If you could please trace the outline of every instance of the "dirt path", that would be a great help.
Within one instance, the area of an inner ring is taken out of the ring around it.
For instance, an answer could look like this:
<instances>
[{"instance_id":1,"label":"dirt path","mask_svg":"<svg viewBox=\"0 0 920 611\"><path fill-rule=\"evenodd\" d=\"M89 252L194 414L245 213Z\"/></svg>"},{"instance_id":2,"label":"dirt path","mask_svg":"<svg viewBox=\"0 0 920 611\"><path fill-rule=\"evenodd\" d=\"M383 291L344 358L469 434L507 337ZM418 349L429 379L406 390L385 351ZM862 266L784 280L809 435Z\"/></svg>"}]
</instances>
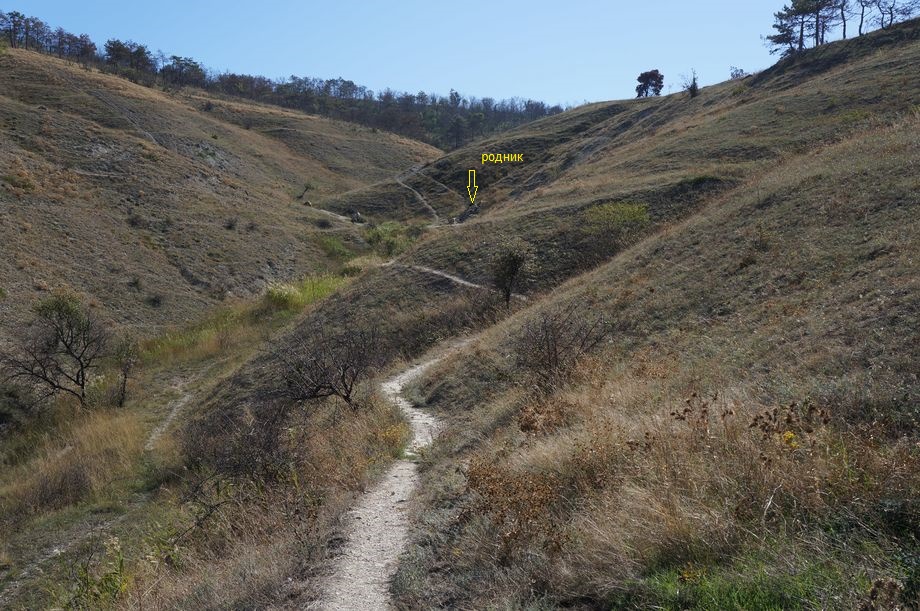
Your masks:
<instances>
[{"instance_id":1,"label":"dirt path","mask_svg":"<svg viewBox=\"0 0 920 611\"><path fill-rule=\"evenodd\" d=\"M415 408L403 397L403 389L430 367L466 344L461 341L440 354L408 369L382 384L382 392L403 411L411 424L413 436L404 458L396 462L372 489L363 495L355 507L346 516L346 544L335 562L332 575L323 586L321 599L310 605L308 609L337 610L376 610L389 608L389 581L395 572L398 558L407 543L409 534L408 501L418 482L416 458L419 451L430 444L439 428L439 423L433 415Z\"/></svg>"},{"instance_id":2,"label":"dirt path","mask_svg":"<svg viewBox=\"0 0 920 611\"><path fill-rule=\"evenodd\" d=\"M172 387L180 396L169 403L166 417L152 430L147 439L144 448L148 452L152 451L160 437L166 432L173 423L179 414L191 400L192 394L186 391L186 387L197 378L175 378L172 383Z\"/></svg>"},{"instance_id":3,"label":"dirt path","mask_svg":"<svg viewBox=\"0 0 920 611\"><path fill-rule=\"evenodd\" d=\"M139 507L150 498L152 494L142 494L131 500L125 507L122 514L102 519L98 522L82 521L70 527L60 535L55 543L45 548L18 572L15 578L0 589L0 608L9 603L33 577L42 573L42 567L49 561L64 554L96 537L101 537L127 518L131 511ZM167 414L151 432L146 441L144 450L148 452L153 451L158 440L170 427L184 407L188 404L193 396L184 389L191 380L186 378L175 378L172 383L172 388L181 394L169 404Z\"/></svg>"},{"instance_id":4,"label":"dirt path","mask_svg":"<svg viewBox=\"0 0 920 611\"><path fill-rule=\"evenodd\" d=\"M455 275L445 272L424 266L400 263L393 261L389 261L382 266L389 266L400 267L442 277L462 286L496 292L496 289L469 281ZM527 297L524 295L513 293L512 298L527 302Z\"/></svg>"},{"instance_id":5,"label":"dirt path","mask_svg":"<svg viewBox=\"0 0 920 611\"><path fill-rule=\"evenodd\" d=\"M411 191L422 205L430 212L434 219L433 226L440 226L441 224L440 218L438 213L430 204L426 198L418 191L403 181L402 176L396 176L395 181L401 186Z\"/></svg>"}]
</instances>

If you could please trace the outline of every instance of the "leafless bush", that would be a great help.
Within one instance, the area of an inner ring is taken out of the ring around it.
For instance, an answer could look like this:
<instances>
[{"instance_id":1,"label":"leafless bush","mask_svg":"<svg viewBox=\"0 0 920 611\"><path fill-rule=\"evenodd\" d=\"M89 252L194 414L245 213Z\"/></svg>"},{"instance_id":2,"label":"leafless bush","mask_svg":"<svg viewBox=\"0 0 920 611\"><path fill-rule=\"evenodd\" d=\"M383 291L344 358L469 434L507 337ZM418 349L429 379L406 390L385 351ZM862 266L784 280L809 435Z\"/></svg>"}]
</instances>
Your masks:
<instances>
[{"instance_id":1,"label":"leafless bush","mask_svg":"<svg viewBox=\"0 0 920 611\"><path fill-rule=\"evenodd\" d=\"M123 407L127 397L127 384L132 375L139 360L139 349L137 341L131 336L126 335L118 339L113 348L112 353L119 375L115 404L119 407Z\"/></svg>"},{"instance_id":2,"label":"leafless bush","mask_svg":"<svg viewBox=\"0 0 920 611\"><path fill-rule=\"evenodd\" d=\"M609 327L606 321L599 317L587 314L579 305L573 303L541 314L524 325L522 333L517 342L517 356L518 364L530 371L536 379L537 385L544 391L550 390L567 377L581 358L598 346L609 335Z\"/></svg>"},{"instance_id":3,"label":"leafless bush","mask_svg":"<svg viewBox=\"0 0 920 611\"><path fill-rule=\"evenodd\" d=\"M275 355L284 368L285 395L290 399L300 402L330 397L338 397L352 409L356 409L355 390L358 383L368 376L379 364L379 333L374 329L350 329L333 336L319 326L304 338L278 350Z\"/></svg>"}]
</instances>

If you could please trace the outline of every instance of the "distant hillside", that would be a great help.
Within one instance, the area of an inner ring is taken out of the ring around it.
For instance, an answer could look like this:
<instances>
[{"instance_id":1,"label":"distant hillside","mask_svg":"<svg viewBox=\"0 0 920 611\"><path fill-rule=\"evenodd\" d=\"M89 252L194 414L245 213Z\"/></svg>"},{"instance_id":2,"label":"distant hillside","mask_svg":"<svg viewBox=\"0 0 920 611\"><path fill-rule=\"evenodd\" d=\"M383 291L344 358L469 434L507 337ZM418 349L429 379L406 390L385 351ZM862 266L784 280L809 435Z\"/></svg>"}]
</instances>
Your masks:
<instances>
[{"instance_id":1,"label":"distant hillside","mask_svg":"<svg viewBox=\"0 0 920 611\"><path fill-rule=\"evenodd\" d=\"M0 308L5 327L13 323L34 299L56 288L69 287L83 294L117 320L130 323L182 321L200 313L201 308L230 296L254 293L274 279L291 279L312 270L335 269L343 248L359 251L365 247L352 224L311 208L304 202L377 182L439 155L432 146L349 124L240 101L211 100L201 94L173 96L32 52L12 49L0 54L0 237L5 255L0 263Z\"/></svg>"},{"instance_id":2,"label":"distant hillside","mask_svg":"<svg viewBox=\"0 0 920 611\"><path fill-rule=\"evenodd\" d=\"M452 89L447 96L417 90L398 92L388 88L376 92L345 78L326 79L294 76L278 79L255 75L225 72L215 73L192 58L174 55L167 58L160 52L154 54L148 45L116 38L95 42L86 34L78 35L50 25L38 17L0 10L0 45L45 53L149 86L173 89L187 87L233 98L261 102L388 131L449 149L483 136L503 131L539 118L562 112L563 107L529 99L514 98L504 99L465 97Z\"/></svg>"},{"instance_id":3,"label":"distant hillside","mask_svg":"<svg viewBox=\"0 0 920 611\"><path fill-rule=\"evenodd\" d=\"M469 221L426 241L410 258L416 263L456 271L474 280L487 280L489 259L499 236L512 234L526 238L540 250L540 270L530 279L532 291L545 289L612 256L636 237L599 232L591 215L603 214L602 206L628 202L645 205L649 219L642 232L663 227L689 215L708 202L746 190L746 181L794 156L859 133L914 107L920 87L920 75L906 68L916 62L920 21L914 20L885 31L821 47L796 58L785 59L758 75L705 88L697 99L682 93L660 98L591 104L457 150L400 179L417 191L445 222L470 206L466 188L468 169L477 169L480 213ZM432 219L431 211L392 180L374 187L374 193L394 195L389 204L382 197L369 198L366 189L334 196L320 203L334 210L358 209L372 219L403 218ZM524 154L525 163L481 164L482 153Z\"/></svg>"}]
</instances>

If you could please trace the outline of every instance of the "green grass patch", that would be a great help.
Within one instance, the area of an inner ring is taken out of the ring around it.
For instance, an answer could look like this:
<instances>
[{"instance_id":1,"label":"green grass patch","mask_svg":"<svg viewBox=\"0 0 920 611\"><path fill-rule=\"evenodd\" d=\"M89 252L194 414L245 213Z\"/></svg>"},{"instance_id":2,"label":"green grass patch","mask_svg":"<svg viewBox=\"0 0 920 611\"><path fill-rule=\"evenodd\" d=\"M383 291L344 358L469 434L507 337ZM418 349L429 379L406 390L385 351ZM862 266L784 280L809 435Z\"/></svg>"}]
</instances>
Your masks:
<instances>
[{"instance_id":1,"label":"green grass patch","mask_svg":"<svg viewBox=\"0 0 920 611\"><path fill-rule=\"evenodd\" d=\"M393 221L388 221L369 228L365 230L365 239L378 255L385 257L392 257L402 253L415 241L421 233L420 229Z\"/></svg>"},{"instance_id":2,"label":"green grass patch","mask_svg":"<svg viewBox=\"0 0 920 611\"><path fill-rule=\"evenodd\" d=\"M7 292L1 286L0 288L0 300L5 299L7 296Z\"/></svg>"},{"instance_id":3,"label":"green grass patch","mask_svg":"<svg viewBox=\"0 0 920 611\"><path fill-rule=\"evenodd\" d=\"M273 284L268 287L262 299L262 303L265 309L272 311L281 311L298 312L307 306L327 296L347 282L346 277L331 275L323 275L319 276L309 277L297 284Z\"/></svg>"},{"instance_id":4,"label":"green grass patch","mask_svg":"<svg viewBox=\"0 0 920 611\"><path fill-rule=\"evenodd\" d=\"M814 608L814 601L832 599L851 603L868 595L872 588L872 577L834 552L826 554L812 550L813 555L793 557L789 555L794 546L777 541L774 548L748 552L726 565L688 563L678 568L670 567L655 571L633 585L611 601L611 608L621 609L641 607L680 610L685 609L720 610L789 610ZM874 543L856 541L854 547L869 546L866 550L880 557L885 555Z\"/></svg>"},{"instance_id":5,"label":"green grass patch","mask_svg":"<svg viewBox=\"0 0 920 611\"><path fill-rule=\"evenodd\" d=\"M322 235L317 238L317 243L320 248L328 257L339 260L346 260L352 257L353 253L348 249L339 237L332 235Z\"/></svg>"},{"instance_id":6,"label":"green grass patch","mask_svg":"<svg viewBox=\"0 0 920 611\"><path fill-rule=\"evenodd\" d=\"M586 225L592 233L598 233L619 232L625 229L639 229L648 225L650 221L647 205L643 203L623 202L603 204L589 209L585 212Z\"/></svg>"},{"instance_id":7,"label":"green grass patch","mask_svg":"<svg viewBox=\"0 0 920 611\"><path fill-rule=\"evenodd\" d=\"M233 347L261 337L310 305L324 298L349 281L345 276L326 275L308 277L295 284L272 284L259 300L244 302L221 308L195 324L168 331L154 338L141 343L141 355L145 364L155 364L178 360L197 360L212 357L222 352L232 352Z\"/></svg>"}]
</instances>

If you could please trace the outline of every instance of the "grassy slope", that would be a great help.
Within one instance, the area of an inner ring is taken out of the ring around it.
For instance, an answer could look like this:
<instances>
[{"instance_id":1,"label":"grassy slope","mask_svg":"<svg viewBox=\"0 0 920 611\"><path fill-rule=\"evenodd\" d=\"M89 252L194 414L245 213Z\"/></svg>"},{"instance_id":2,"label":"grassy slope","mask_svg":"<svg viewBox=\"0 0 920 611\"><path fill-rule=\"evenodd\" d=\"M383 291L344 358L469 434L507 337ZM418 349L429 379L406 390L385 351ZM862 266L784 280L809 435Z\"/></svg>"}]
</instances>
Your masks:
<instances>
[{"instance_id":1,"label":"grassy slope","mask_svg":"<svg viewBox=\"0 0 920 611\"><path fill-rule=\"evenodd\" d=\"M124 411L100 409L98 414L80 415L66 401L50 406L26 428L0 439L4 475L0 480L3 534L0 544L0 605L43 607L64 601L75 586L78 567L89 557L102 573L111 557L98 555L108 537L120 537L132 579L150 578L180 599L215 575L206 544L196 541L184 545L182 574L165 578L158 564L146 573L145 555L164 560L170 538L190 523L177 434L183 422L243 364L256 356L304 307L342 281L325 276L286 293L271 292L263 301L246 299L271 282L338 270L351 254L369 250L358 227L310 208L308 199L374 183L438 154L435 148L388 134L265 106L207 97L195 92L165 93L81 69L46 56L13 50L0 55L0 235L5 255L0 263L0 344L4 344L33 301L56 288L71 287L115 321L132 325L147 342L148 354L130 387L130 399ZM373 465L366 461L399 445L401 432L394 411L384 405L338 432L338 444L319 443L305 460L330 461L323 474L345 478L323 489L331 520L344 505L348 488L359 485ZM297 563L300 555L285 547L292 532L276 524L266 545L274 551L264 559L281 572L280 554ZM263 548L236 542L239 561ZM257 596L256 587L224 595ZM155 444L146 443L160 426L164 433ZM322 454L335 445L336 458ZM377 433L396 426L387 438Z\"/></svg>"},{"instance_id":2,"label":"grassy slope","mask_svg":"<svg viewBox=\"0 0 920 611\"><path fill-rule=\"evenodd\" d=\"M320 243L326 232L354 251L365 249L354 226L310 209L302 200L344 191L377 182L437 154L436 149L403 138L347 124L254 104L206 98L196 93L169 94L137 86L121 79L86 71L54 58L10 49L0 56L0 221L0 237L7 255L0 262L0 285L7 297L0 302L5 327L22 317L26 305L49 289L69 286L105 308L110 316L127 323L182 322L227 296L253 294L273 279L288 280L340 264Z\"/></svg>"},{"instance_id":3,"label":"grassy slope","mask_svg":"<svg viewBox=\"0 0 920 611\"><path fill-rule=\"evenodd\" d=\"M681 423L669 423L668 411L691 393L724 390L751 411L790 400L852 401L844 415L875 405L896 431L891 401L902 402L892 381L905 371L916 292L907 248L916 246L909 204L916 176L905 169L916 162L915 123L884 127L913 104L920 82L907 67L918 60L917 24L827 48L796 62L786 62L752 80L707 88L697 100L672 98L594 105L555 117L434 162L405 181L426 195L444 217L462 209L463 197L434 183L456 185L469 166L482 169L480 197L486 213L464 227L431 231L404 259L484 279L487 258L499 231L519 235L537 245L538 259L530 290L558 289L490 331L466 356L444 363L419 392L419 398L452 417L455 425L428 465L423 523L429 525L404 563L396 587L401 603L423 606L502 599L513 605L544 598L546 603L613 604L619 591L666 603L699 563L722 580L698 581L701 587L737 586L730 576L747 562L772 570L784 561L764 545L758 557L740 534L751 525L705 504L713 499L743 500L763 512L764 498L737 499L730 494L745 487L729 477L752 450L778 451L749 438L723 455L693 454ZM282 341L294 340L318 322L334 328L372 322L383 327L387 358L414 357L437 340L494 322L498 312L478 293L403 266L370 270L306 316ZM580 374L582 382L537 405L519 387L508 344L525 319L567 297L591 303L616 323L615 343ZM247 567L268 566L274 548L241 542L228 554L221 551L190 569L185 588L165 588L163 605L189 594L213 565L213 579L200 591L199 606L267 603L273 594L246 591ZM194 409L200 422L230 423L220 433L245 446L247 417L259 415L258 394L277 385L277 374L260 355L202 394ZM545 539L524 537L498 555L504 524L479 502L495 489L519 492L512 497L547 499L545 534L561 534L546 555ZM595 423L607 421L641 438L646 429L676 445L655 445L653 455L687 456L701 475L688 488L708 491L705 499L688 493L655 463L624 462L625 450L604 440L629 440L628 434L590 438ZM891 327L868 315L861 327L836 335L852 310L831 308L864 282L864 296L883 263L901 291ZM603 241L585 228L579 210L621 199L646 203L653 222L638 232ZM629 527L602 529L627 540L592 538L591 528L623 492L639 491L625 509L645 517ZM858 589L870 575L893 574L892 540L884 539L873 571L861 569L865 555L857 556L830 578L859 574ZM777 520L805 524L814 534L817 517L794 513L801 489L786 481L791 493L775 500ZM851 203L838 187L853 156L865 163L866 189ZM693 511L644 515L643 490L653 495L672 492ZM560 411L555 425L536 435L519 430L517 414ZM605 461L587 464L605 485L583 481L571 448L597 447ZM474 457L506 468L479 472L478 482L508 483L469 491L463 467ZM524 152L525 165L480 168L480 152ZM874 222L886 246L857 257L852 242L869 229ZM559 491L570 492L585 508L581 514L553 504ZM278 574L259 573L259 587L272 587L296 570L286 565ZM909 500L908 484L897 469L890 488ZM727 542L715 555L693 554L713 538ZM399 197L400 215L406 219L406 188L380 188ZM784 260L790 269L774 278L767 264ZM813 314L814 328L794 328L803 313ZM853 344L865 348L862 361L847 360ZM674 516L677 531L662 530L661 516ZM364 476L345 481L342 490L359 490ZM896 456L904 449L886 440L877 445ZM828 212L838 198L847 224ZM776 461L791 474L790 455L779 453ZM328 543L328 533L312 533L311 545ZM700 515L712 516L713 529L700 529ZM324 520L333 519L340 506L333 500ZM901 355L877 348L901 344ZM776 483L776 469L767 471L763 481ZM799 556L813 567L817 552ZM708 463L732 467L723 472L706 468ZM821 70L815 70L814 56L826 57ZM916 394L916 379L908 378L907 389ZM243 116L227 120L255 125ZM627 474L610 466L631 465ZM807 505L820 518L821 506Z\"/></svg>"},{"instance_id":4,"label":"grassy slope","mask_svg":"<svg viewBox=\"0 0 920 611\"><path fill-rule=\"evenodd\" d=\"M916 544L920 487L916 438L920 384L916 374L920 296L917 271L920 149L918 117L911 110L920 82L910 67L920 54L916 22L899 31L834 45L777 66L744 84L731 83L706 89L699 100L670 99L633 103L636 111L671 118L637 137L611 135L609 154L589 155L558 181L501 202L466 230L488 244L486 228L513 227L527 235L566 236L578 232L556 212L656 191L653 185L705 174L734 179L734 187L694 202L695 214L677 210L649 236L593 271L557 286L551 294L490 331L462 357L442 364L418 390L419 400L453 419L453 425L428 464L418 543L405 558L393 590L405 606L547 605L684 608L854 606L886 587L877 579L897 579L908 601L920 591ZM614 330L610 343L585 364L571 384L543 399L528 392L529 380L513 359L515 340L527 320L572 301L609 320ZM459 232L423 243L412 257L441 265L460 260L447 249L471 236ZM786 406L807 403L829 411L830 422L783 421ZM766 435L747 425L772 408L780 409L779 429ZM557 279L552 240L538 258ZM706 407L705 421L676 419L688 405L698 416ZM485 269L467 262L479 249L464 247L467 274Z\"/></svg>"}]
</instances>

